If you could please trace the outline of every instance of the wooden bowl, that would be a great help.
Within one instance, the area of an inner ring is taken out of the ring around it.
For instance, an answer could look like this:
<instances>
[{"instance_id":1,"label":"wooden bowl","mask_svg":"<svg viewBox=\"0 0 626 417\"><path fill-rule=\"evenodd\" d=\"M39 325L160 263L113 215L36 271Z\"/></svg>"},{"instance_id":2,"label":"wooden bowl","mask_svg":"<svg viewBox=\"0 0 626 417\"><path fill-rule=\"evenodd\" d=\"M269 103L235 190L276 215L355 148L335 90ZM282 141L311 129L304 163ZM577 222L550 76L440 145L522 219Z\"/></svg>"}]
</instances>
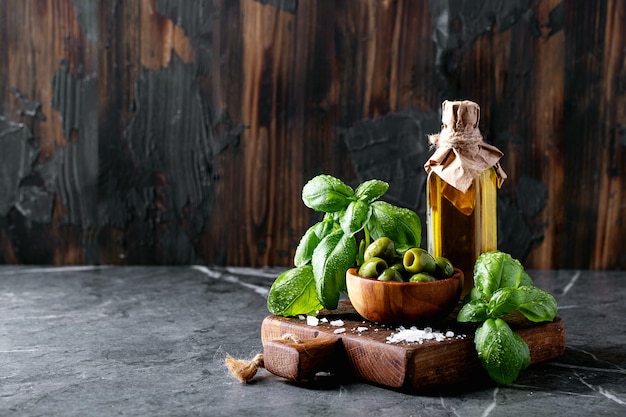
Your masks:
<instances>
[{"instance_id":1,"label":"wooden bowl","mask_svg":"<svg viewBox=\"0 0 626 417\"><path fill-rule=\"evenodd\" d=\"M418 322L442 319L451 313L458 304L463 284L463 272L455 267L455 274L450 278L429 282L403 282L379 281L375 279L362 277L357 275L357 268L351 268L346 273L346 284L349 298L354 308L363 318L380 323L399 323Z\"/></svg>"}]
</instances>

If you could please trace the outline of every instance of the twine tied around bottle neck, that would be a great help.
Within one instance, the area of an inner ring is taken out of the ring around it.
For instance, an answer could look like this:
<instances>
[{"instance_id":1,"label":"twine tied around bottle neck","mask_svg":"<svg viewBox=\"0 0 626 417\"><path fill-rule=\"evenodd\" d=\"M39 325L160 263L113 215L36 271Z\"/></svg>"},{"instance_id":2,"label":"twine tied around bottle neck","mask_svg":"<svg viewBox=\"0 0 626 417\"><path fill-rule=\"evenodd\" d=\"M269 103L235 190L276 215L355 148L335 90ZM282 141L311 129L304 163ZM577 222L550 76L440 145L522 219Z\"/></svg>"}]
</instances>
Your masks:
<instances>
[{"instance_id":1,"label":"twine tied around bottle neck","mask_svg":"<svg viewBox=\"0 0 626 417\"><path fill-rule=\"evenodd\" d=\"M445 100L442 105L442 128L440 133L429 135L429 141L435 148L460 149L465 149L478 146L483 143L483 138L478 127L480 116L480 108L476 103L467 100L461 101L449 101Z\"/></svg>"}]
</instances>

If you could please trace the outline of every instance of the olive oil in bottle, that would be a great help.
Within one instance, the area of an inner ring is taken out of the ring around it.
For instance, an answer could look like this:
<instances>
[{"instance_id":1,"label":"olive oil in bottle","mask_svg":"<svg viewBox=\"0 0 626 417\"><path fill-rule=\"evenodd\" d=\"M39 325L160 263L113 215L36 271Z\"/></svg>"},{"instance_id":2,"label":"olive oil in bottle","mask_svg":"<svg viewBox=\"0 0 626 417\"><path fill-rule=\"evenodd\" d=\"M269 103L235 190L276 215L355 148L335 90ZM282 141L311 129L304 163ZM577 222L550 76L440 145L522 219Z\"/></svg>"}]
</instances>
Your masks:
<instances>
[{"instance_id":1,"label":"olive oil in bottle","mask_svg":"<svg viewBox=\"0 0 626 417\"><path fill-rule=\"evenodd\" d=\"M506 176L498 163L503 154L496 148L484 142L478 128L480 109L478 105L470 101L445 101L442 105L442 129L439 134L430 136L431 143L436 147L436 151L424 166L428 174L426 187L427 205L427 227L428 251L435 257L444 256L456 267L462 270L464 274L462 298L469 293L474 284L473 271L476 259L482 253L497 249L497 218L496 193Z\"/></svg>"},{"instance_id":2,"label":"olive oil in bottle","mask_svg":"<svg viewBox=\"0 0 626 417\"><path fill-rule=\"evenodd\" d=\"M450 185L433 172L428 175L427 184L427 199L428 251L434 256L442 256L448 258L454 266L462 270L464 274L464 280L462 298L469 292L473 285L473 269L475 261L481 253L497 249L497 224L496 191L498 184L498 178L494 168L488 168L476 177L467 191L463 192Z\"/></svg>"}]
</instances>

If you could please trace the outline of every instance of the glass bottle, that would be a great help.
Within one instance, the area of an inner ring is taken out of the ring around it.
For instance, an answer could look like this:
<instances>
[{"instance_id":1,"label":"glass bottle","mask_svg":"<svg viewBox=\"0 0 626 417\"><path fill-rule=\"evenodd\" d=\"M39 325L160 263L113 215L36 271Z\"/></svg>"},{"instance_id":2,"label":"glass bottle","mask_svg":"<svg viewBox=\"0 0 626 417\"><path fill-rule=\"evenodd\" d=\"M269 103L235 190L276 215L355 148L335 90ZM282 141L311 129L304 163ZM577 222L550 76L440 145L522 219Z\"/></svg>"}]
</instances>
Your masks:
<instances>
[{"instance_id":1,"label":"glass bottle","mask_svg":"<svg viewBox=\"0 0 626 417\"><path fill-rule=\"evenodd\" d=\"M442 118L442 132L431 140L437 147L437 151L425 166L428 173L426 186L427 208L426 217L428 250L434 257L441 256L448 258L454 266L462 270L465 276L461 298L468 294L473 286L473 270L476 259L481 253L497 249L497 215L496 196L497 190L506 176L500 167L498 161L503 154L496 148L483 142L478 128L479 108L477 104L469 101L457 102L446 101L443 105Z\"/></svg>"},{"instance_id":2,"label":"glass bottle","mask_svg":"<svg viewBox=\"0 0 626 417\"><path fill-rule=\"evenodd\" d=\"M442 256L448 258L454 266L462 270L464 274L462 298L473 288L473 267L477 258L481 253L497 249L497 223L496 190L498 186L498 178L494 168L489 168L477 176L470 187L466 192L462 192L444 181L436 173L432 172L428 175L426 192L428 204L427 210L428 244L428 251L434 256Z\"/></svg>"}]
</instances>

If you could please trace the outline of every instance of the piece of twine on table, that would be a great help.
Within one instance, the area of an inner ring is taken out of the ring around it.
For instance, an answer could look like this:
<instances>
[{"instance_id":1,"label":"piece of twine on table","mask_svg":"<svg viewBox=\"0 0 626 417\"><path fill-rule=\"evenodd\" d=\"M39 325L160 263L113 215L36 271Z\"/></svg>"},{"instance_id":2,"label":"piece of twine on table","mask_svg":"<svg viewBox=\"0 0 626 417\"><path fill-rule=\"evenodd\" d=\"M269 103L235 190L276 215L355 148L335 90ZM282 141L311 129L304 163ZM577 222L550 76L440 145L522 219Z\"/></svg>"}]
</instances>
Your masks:
<instances>
[{"instance_id":1,"label":"piece of twine on table","mask_svg":"<svg viewBox=\"0 0 626 417\"><path fill-rule=\"evenodd\" d=\"M234 359L229 355L225 360L225 364L231 375L242 383L245 384L252 380L260 368L264 368L263 354L259 353L254 356L253 359L249 360ZM278 340L287 340L299 344L303 342L295 335L290 333L286 333Z\"/></svg>"}]
</instances>

